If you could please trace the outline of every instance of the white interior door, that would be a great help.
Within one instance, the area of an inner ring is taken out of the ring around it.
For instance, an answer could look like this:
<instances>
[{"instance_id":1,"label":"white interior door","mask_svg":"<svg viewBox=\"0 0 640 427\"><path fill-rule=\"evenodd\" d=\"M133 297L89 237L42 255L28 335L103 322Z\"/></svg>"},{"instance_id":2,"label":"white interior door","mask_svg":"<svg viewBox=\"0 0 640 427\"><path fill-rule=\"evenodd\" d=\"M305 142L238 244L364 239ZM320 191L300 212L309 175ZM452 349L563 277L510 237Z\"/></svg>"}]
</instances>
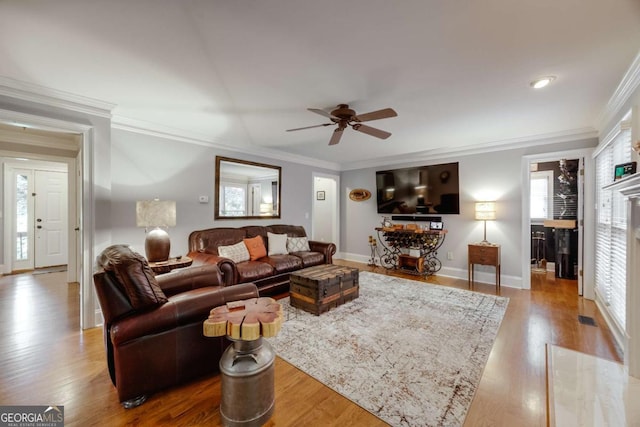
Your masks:
<instances>
[{"instance_id":1,"label":"white interior door","mask_svg":"<svg viewBox=\"0 0 640 427\"><path fill-rule=\"evenodd\" d=\"M37 268L67 264L68 254L68 234L67 199L68 195L67 172L58 172L37 170L35 174L35 201L34 205L35 213L35 268Z\"/></svg>"},{"instance_id":2,"label":"white interior door","mask_svg":"<svg viewBox=\"0 0 640 427\"><path fill-rule=\"evenodd\" d=\"M578 185L578 208L577 213L578 235L578 273L577 277L578 283L578 295L583 296L584 294L584 268L583 264L584 250L584 206L585 190L584 185L585 163L584 157L579 158Z\"/></svg>"}]
</instances>

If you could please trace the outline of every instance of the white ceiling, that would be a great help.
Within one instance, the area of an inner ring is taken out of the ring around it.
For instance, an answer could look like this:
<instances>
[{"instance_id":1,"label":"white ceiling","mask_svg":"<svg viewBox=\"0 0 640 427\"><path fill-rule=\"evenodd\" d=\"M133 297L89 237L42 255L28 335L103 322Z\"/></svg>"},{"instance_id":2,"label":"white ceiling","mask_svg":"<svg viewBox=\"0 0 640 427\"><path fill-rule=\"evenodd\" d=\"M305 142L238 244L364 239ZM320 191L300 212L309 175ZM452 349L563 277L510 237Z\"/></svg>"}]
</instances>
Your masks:
<instances>
[{"instance_id":1,"label":"white ceiling","mask_svg":"<svg viewBox=\"0 0 640 427\"><path fill-rule=\"evenodd\" d=\"M114 124L168 132L211 144L267 154L276 150L344 168L369 161L429 153L575 135L594 135L606 105L640 50L640 0L540 0L532 3L509 0L424 0L402 1L376 0L333 0L311 1L287 0L102 0L52 1L0 0L0 77L41 86L41 91L59 91L113 103ZM333 126L293 132L284 130L327 122L323 117L305 110L309 107L329 110L344 102L360 113L392 106L399 117L366 123L393 133L387 141L348 129L338 146L327 146ZM550 74L558 77L547 89L535 91L528 86L532 79Z\"/></svg>"}]
</instances>

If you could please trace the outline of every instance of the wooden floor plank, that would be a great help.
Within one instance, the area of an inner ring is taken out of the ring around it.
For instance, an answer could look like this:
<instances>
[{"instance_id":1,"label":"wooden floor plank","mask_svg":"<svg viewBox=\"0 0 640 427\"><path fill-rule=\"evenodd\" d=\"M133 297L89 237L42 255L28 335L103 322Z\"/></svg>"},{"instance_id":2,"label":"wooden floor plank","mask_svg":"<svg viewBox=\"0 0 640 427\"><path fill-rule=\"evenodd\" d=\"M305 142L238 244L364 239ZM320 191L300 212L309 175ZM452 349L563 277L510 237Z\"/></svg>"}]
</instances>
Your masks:
<instances>
[{"instance_id":1,"label":"wooden floor plank","mask_svg":"<svg viewBox=\"0 0 640 427\"><path fill-rule=\"evenodd\" d=\"M64 283L66 272L39 275L23 274L0 277L0 405L64 404L66 426L109 425L170 425L175 426L220 425L220 376L205 378L154 395L140 407L125 411L120 405L107 372L102 331L98 328L79 331L79 285ZM550 343L620 362L621 357L614 344L611 334L593 302L577 297L576 281L555 279L552 274L533 274L531 291L502 287L501 294L510 298L510 303L466 420L467 426L542 426L546 423L545 344ZM385 425L379 419L281 359L276 359L276 408L268 426L299 426L303 425L366 426ZM467 290L467 281L436 276L418 280ZM385 269L336 259L336 263L388 275ZM495 285L476 284L475 291L495 295ZM577 321L578 314L593 317L597 326L582 325ZM416 280L415 276L398 273L400 277Z\"/></svg>"}]
</instances>

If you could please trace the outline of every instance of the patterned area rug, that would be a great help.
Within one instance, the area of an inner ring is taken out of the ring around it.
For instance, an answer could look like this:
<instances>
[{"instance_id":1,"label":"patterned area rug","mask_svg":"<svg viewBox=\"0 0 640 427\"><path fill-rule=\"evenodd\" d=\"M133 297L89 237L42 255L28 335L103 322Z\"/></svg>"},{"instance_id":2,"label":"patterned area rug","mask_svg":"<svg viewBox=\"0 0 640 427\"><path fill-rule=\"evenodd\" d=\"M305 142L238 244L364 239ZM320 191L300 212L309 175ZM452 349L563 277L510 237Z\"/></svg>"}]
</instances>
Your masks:
<instances>
[{"instance_id":1,"label":"patterned area rug","mask_svg":"<svg viewBox=\"0 0 640 427\"><path fill-rule=\"evenodd\" d=\"M285 311L285 321L278 336L269 340L279 356L393 426L457 426L463 423L508 304L509 299L367 272L360 272L360 297L320 316L316 316L290 306L288 298L280 300Z\"/></svg>"}]
</instances>

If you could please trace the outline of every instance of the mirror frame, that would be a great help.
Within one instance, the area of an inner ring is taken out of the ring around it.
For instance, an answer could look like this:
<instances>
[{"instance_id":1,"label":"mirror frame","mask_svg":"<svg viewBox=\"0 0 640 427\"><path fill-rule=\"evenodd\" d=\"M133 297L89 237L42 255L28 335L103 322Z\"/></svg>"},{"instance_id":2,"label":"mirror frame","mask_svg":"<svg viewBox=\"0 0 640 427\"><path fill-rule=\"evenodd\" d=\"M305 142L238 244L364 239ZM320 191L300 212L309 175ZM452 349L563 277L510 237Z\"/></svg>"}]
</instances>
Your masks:
<instances>
[{"instance_id":1,"label":"mirror frame","mask_svg":"<svg viewBox=\"0 0 640 427\"><path fill-rule=\"evenodd\" d=\"M214 220L227 219L277 219L281 218L282 206L281 198L282 176L281 167L279 166L272 165L220 156L216 156L215 179L215 192L214 215ZM271 215L256 215L234 216L226 216L220 215L220 207L222 202L221 197L221 178L220 174L222 162L231 163L242 165L269 169L277 172L278 177L277 194L277 209L275 213Z\"/></svg>"}]
</instances>

